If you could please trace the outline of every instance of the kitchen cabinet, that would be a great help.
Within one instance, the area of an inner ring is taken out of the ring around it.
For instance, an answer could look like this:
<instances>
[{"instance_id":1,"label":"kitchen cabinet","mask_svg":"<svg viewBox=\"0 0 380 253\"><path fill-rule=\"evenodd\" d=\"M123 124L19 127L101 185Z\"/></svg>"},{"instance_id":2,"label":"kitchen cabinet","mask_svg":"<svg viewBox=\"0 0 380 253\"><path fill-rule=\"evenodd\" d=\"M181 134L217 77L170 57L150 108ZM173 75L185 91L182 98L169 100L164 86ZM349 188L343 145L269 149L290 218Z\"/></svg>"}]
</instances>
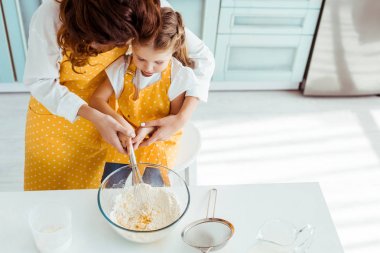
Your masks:
<instances>
[{"instance_id":1,"label":"kitchen cabinet","mask_svg":"<svg viewBox=\"0 0 380 253\"><path fill-rule=\"evenodd\" d=\"M220 90L269 90L298 89L299 85L303 78L320 10L321 0L273 1L221 0L218 30L216 36L215 56L217 64L213 82L213 89Z\"/></svg>"}]
</instances>

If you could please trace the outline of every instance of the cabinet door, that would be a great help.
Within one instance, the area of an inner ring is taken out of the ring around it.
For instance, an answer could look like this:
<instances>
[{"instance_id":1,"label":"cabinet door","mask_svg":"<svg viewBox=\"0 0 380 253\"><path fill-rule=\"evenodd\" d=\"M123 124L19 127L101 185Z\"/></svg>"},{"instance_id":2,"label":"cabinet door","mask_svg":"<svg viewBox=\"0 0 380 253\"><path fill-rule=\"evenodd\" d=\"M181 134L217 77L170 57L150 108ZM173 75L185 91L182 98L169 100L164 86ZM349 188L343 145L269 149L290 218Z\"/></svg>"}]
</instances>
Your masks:
<instances>
[{"instance_id":1,"label":"cabinet door","mask_svg":"<svg viewBox=\"0 0 380 253\"><path fill-rule=\"evenodd\" d=\"M264 34L306 34L310 35L314 34L315 29L319 14L319 10L313 9L285 9L251 8L221 8L219 26L219 33L247 34L251 33Z\"/></svg>"},{"instance_id":2,"label":"cabinet door","mask_svg":"<svg viewBox=\"0 0 380 253\"><path fill-rule=\"evenodd\" d=\"M297 89L303 77L306 64L312 40L312 35L218 35L215 58L216 58L216 69L213 81L238 81L267 85L267 89ZM230 89L247 88L243 87L238 87L238 85ZM227 86L222 89L229 89Z\"/></svg>"},{"instance_id":3,"label":"cabinet door","mask_svg":"<svg viewBox=\"0 0 380 253\"><path fill-rule=\"evenodd\" d=\"M314 8L319 9L323 0L222 0L222 7L254 7L275 8Z\"/></svg>"}]
</instances>

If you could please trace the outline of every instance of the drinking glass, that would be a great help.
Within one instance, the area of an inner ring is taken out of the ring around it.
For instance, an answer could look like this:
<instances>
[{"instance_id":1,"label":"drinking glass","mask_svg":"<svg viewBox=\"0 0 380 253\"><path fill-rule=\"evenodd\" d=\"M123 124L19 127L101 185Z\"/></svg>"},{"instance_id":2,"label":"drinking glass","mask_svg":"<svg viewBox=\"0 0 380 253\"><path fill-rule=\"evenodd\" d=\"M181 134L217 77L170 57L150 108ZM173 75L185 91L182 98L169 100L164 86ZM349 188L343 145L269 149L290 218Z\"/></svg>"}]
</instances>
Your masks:
<instances>
[{"instance_id":1,"label":"drinking glass","mask_svg":"<svg viewBox=\"0 0 380 253\"><path fill-rule=\"evenodd\" d=\"M288 222L280 220L270 220L265 223L259 230L255 242L248 252L251 253L305 253L311 245L315 228L309 224L306 225L301 228L298 228L292 224Z\"/></svg>"},{"instance_id":2,"label":"drinking glass","mask_svg":"<svg viewBox=\"0 0 380 253\"><path fill-rule=\"evenodd\" d=\"M72 236L71 211L68 207L58 203L52 203L44 203L37 206L32 209L29 214L29 223L36 245L38 249L41 253L60 253L65 251L71 244L72 240Z\"/></svg>"}]
</instances>

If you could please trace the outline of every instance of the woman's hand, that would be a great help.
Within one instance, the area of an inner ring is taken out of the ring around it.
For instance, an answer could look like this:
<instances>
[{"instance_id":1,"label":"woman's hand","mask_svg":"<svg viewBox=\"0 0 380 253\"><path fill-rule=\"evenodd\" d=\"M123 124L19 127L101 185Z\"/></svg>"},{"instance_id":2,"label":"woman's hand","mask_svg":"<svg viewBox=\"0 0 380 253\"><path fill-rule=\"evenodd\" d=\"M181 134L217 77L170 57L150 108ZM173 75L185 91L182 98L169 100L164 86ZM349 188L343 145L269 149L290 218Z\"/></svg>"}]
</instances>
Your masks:
<instances>
[{"instance_id":1,"label":"woman's hand","mask_svg":"<svg viewBox=\"0 0 380 253\"><path fill-rule=\"evenodd\" d=\"M155 131L153 133L151 137L141 142L140 146L148 146L157 141L162 141L167 140L175 133L180 129L183 127L186 122L186 119L177 114L178 115L170 115L160 119L147 122L143 123L140 128L146 128L155 127Z\"/></svg>"},{"instance_id":2,"label":"woman's hand","mask_svg":"<svg viewBox=\"0 0 380 253\"><path fill-rule=\"evenodd\" d=\"M133 144L132 139L133 138L136 136L134 128L131 124L120 115L115 115L117 116L116 118L117 120L122 126L128 130L128 134L127 135L123 133L119 132L118 134L119 140L123 148L127 151L128 155L130 154L129 146L130 148Z\"/></svg>"},{"instance_id":3,"label":"woman's hand","mask_svg":"<svg viewBox=\"0 0 380 253\"><path fill-rule=\"evenodd\" d=\"M130 133L130 129L127 128L121 124L115 119L111 116L104 114L98 118L100 119L94 122L93 122L96 128L104 140L108 143L116 148L120 153L127 154L127 152L123 147L120 141L118 134L122 134L128 136Z\"/></svg>"},{"instance_id":4,"label":"woman's hand","mask_svg":"<svg viewBox=\"0 0 380 253\"><path fill-rule=\"evenodd\" d=\"M121 144L125 151L126 150L127 152L129 156L130 152L129 148L132 143L132 138L119 132L118 134L119 140Z\"/></svg>"},{"instance_id":5,"label":"woman's hand","mask_svg":"<svg viewBox=\"0 0 380 253\"><path fill-rule=\"evenodd\" d=\"M116 148L119 152L123 154L127 154L127 151L123 147L121 143L118 135L129 136L129 143L128 142L128 137L125 144L129 147L128 144L131 144L130 138L135 136L134 129L131 125L108 104L109 99L113 93L113 89L111 83L107 77L103 82L101 82L95 91L92 95L90 99L90 105L85 105L81 106L78 112L78 115L85 118L89 120L93 123L100 133L104 140Z\"/></svg>"},{"instance_id":6,"label":"woman's hand","mask_svg":"<svg viewBox=\"0 0 380 253\"><path fill-rule=\"evenodd\" d=\"M152 133L155 129L154 127L145 127L143 128L141 127L137 129L136 133L136 137L132 139L133 144L133 148L136 150L140 145L143 140L144 142L144 140L148 134Z\"/></svg>"},{"instance_id":7,"label":"woman's hand","mask_svg":"<svg viewBox=\"0 0 380 253\"><path fill-rule=\"evenodd\" d=\"M116 148L120 153L127 154L127 151L123 148L118 136L118 133L121 133L127 136L134 136L134 131L132 127L125 126L119 122L111 116L103 113L87 105L84 105L79 108L78 115L92 122L104 140L108 143Z\"/></svg>"}]
</instances>

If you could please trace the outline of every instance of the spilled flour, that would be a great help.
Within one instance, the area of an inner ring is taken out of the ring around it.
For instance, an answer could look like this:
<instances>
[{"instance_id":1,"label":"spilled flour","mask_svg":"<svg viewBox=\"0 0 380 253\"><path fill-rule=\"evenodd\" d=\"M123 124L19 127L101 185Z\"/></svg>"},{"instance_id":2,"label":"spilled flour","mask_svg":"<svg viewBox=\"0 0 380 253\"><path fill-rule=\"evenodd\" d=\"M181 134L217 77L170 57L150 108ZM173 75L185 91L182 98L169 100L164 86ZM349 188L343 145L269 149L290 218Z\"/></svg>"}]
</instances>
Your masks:
<instances>
[{"instance_id":1,"label":"spilled flour","mask_svg":"<svg viewBox=\"0 0 380 253\"><path fill-rule=\"evenodd\" d=\"M175 221L180 215L180 207L175 195L163 187L152 187L147 184L139 184L137 185L126 189L116 197L113 209L110 214L110 218L116 223L128 229L134 230L147 231L159 229L168 225Z\"/></svg>"}]
</instances>

